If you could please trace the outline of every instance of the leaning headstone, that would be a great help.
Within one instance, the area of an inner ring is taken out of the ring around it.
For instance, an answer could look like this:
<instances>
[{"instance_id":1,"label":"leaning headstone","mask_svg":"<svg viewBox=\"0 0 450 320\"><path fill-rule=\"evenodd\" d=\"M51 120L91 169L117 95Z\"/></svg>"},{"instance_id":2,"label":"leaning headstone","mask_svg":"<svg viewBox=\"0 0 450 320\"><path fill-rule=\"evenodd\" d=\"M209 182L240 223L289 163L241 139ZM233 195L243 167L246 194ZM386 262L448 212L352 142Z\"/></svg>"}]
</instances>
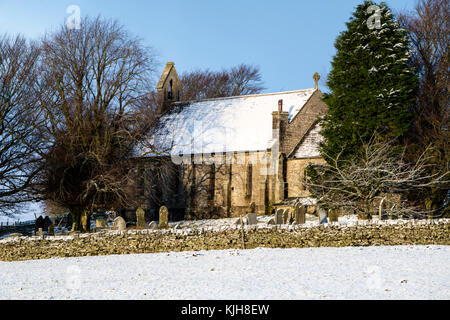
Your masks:
<instances>
[{"instance_id":1,"label":"leaning headstone","mask_svg":"<svg viewBox=\"0 0 450 320\"><path fill-rule=\"evenodd\" d=\"M248 225L253 225L257 224L256 213L248 213L246 216L247 221Z\"/></svg>"},{"instance_id":2,"label":"leaning headstone","mask_svg":"<svg viewBox=\"0 0 450 320\"><path fill-rule=\"evenodd\" d=\"M35 232L37 233L39 229L43 229L44 227L44 220L42 216L40 216L36 219L35 224Z\"/></svg>"},{"instance_id":3,"label":"leaning headstone","mask_svg":"<svg viewBox=\"0 0 450 320\"><path fill-rule=\"evenodd\" d=\"M169 228L168 227L168 211L167 207L163 206L161 206L159 212L159 229Z\"/></svg>"},{"instance_id":4,"label":"leaning headstone","mask_svg":"<svg viewBox=\"0 0 450 320\"><path fill-rule=\"evenodd\" d=\"M158 229L158 226L156 222L154 221L150 222L150 223L148 227L150 229Z\"/></svg>"},{"instance_id":5,"label":"leaning headstone","mask_svg":"<svg viewBox=\"0 0 450 320\"><path fill-rule=\"evenodd\" d=\"M327 215L327 211L324 209L319 207L318 210L319 223L321 224L328 223Z\"/></svg>"},{"instance_id":6,"label":"leaning headstone","mask_svg":"<svg viewBox=\"0 0 450 320\"><path fill-rule=\"evenodd\" d=\"M139 229L144 229L146 228L145 217L145 211L143 208L139 207L136 211L136 228Z\"/></svg>"},{"instance_id":7,"label":"leaning headstone","mask_svg":"<svg viewBox=\"0 0 450 320\"><path fill-rule=\"evenodd\" d=\"M115 218L113 222L113 229L121 231L126 230L126 223L124 219L124 218L120 217Z\"/></svg>"},{"instance_id":8,"label":"leaning headstone","mask_svg":"<svg viewBox=\"0 0 450 320\"><path fill-rule=\"evenodd\" d=\"M283 220L283 209L278 209L277 211L276 209L275 216L275 224L282 224Z\"/></svg>"}]
</instances>

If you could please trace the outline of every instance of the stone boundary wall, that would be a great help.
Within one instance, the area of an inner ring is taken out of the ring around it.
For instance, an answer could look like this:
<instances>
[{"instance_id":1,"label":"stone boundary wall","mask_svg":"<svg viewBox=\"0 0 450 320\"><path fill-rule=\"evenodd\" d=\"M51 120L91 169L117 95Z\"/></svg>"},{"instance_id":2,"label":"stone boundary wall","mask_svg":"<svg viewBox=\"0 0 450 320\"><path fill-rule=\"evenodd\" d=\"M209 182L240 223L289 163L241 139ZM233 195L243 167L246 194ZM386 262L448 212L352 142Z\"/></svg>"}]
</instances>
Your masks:
<instances>
[{"instance_id":1,"label":"stone boundary wall","mask_svg":"<svg viewBox=\"0 0 450 320\"><path fill-rule=\"evenodd\" d=\"M50 239L24 238L12 238L7 241L0 242L0 261L12 261L36 259L46 259L56 257L71 257L118 254L133 254L178 251L216 250L229 249L243 249L241 227L234 227L221 230L209 230L199 229L179 230L173 229L162 231L149 230L118 232L109 231L82 235L78 237L54 237ZM282 227L278 226L269 227L249 226L245 228L245 248L250 249L258 247L274 248L311 247L377 246L382 245L450 245L450 223L446 221L428 223L410 224L340 226L329 224L325 226L306 228L299 226Z\"/></svg>"}]
</instances>

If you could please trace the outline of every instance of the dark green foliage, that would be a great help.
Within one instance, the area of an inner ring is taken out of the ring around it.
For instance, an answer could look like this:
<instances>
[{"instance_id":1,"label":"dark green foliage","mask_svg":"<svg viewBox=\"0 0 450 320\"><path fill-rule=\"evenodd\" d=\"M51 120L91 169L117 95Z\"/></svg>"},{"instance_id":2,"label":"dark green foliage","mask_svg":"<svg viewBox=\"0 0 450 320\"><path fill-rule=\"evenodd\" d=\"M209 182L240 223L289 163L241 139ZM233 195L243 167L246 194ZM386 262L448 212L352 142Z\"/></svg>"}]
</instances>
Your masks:
<instances>
[{"instance_id":1,"label":"dark green foliage","mask_svg":"<svg viewBox=\"0 0 450 320\"><path fill-rule=\"evenodd\" d=\"M369 0L358 6L353 16L347 24L347 30L341 33L337 39L335 45L337 52L332 62L332 69L329 75L327 83L331 93L325 95L324 100L329 107L329 111L322 124L322 134L325 139L321 147L323 156L328 160L342 151L341 160L356 154L361 145L376 135L386 140L391 140L396 137L401 137L410 127L412 118L410 107L414 101L414 94L418 81L413 69L408 64L410 57L408 38L404 30L399 27L386 4L382 3L378 5L380 9L380 28L369 28L368 23L375 22L374 17L375 11L368 11L369 7L376 4Z\"/></svg>"}]
</instances>

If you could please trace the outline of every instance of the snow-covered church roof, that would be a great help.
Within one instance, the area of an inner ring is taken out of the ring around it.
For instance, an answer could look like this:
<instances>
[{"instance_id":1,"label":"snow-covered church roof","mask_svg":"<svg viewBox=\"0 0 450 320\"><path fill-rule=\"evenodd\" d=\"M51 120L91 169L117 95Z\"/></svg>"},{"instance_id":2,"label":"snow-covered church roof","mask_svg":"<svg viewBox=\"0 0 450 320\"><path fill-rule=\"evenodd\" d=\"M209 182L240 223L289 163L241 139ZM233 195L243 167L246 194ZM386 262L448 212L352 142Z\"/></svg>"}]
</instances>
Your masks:
<instances>
[{"instance_id":1,"label":"snow-covered church roof","mask_svg":"<svg viewBox=\"0 0 450 320\"><path fill-rule=\"evenodd\" d=\"M159 150L170 150L169 154L189 154L252 151L260 151L265 150L271 146L272 132L272 112L278 110L278 100L283 99L283 110L289 112L289 122L293 119L304 106L316 89L302 90L276 93L240 96L205 100L193 102L185 102L175 103L172 110L160 118L160 123L158 129L151 139L151 143Z\"/></svg>"}]
</instances>

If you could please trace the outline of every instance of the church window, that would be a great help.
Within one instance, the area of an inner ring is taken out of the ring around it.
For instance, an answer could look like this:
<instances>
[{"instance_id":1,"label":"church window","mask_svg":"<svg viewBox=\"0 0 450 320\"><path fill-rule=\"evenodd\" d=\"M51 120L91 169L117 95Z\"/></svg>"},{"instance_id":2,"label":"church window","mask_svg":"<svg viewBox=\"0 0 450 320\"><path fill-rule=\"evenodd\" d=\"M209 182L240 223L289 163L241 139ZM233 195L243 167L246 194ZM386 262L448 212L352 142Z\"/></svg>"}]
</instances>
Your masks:
<instances>
[{"instance_id":1,"label":"church window","mask_svg":"<svg viewBox=\"0 0 450 320\"><path fill-rule=\"evenodd\" d=\"M216 173L215 164L213 164L211 165L210 178L210 183L209 187L208 200L214 200L215 188L215 183Z\"/></svg>"},{"instance_id":2,"label":"church window","mask_svg":"<svg viewBox=\"0 0 450 320\"><path fill-rule=\"evenodd\" d=\"M252 163L250 163L248 164L247 173L246 190L246 196L249 197L251 196L252 192L252 173L253 169L252 167Z\"/></svg>"}]
</instances>

